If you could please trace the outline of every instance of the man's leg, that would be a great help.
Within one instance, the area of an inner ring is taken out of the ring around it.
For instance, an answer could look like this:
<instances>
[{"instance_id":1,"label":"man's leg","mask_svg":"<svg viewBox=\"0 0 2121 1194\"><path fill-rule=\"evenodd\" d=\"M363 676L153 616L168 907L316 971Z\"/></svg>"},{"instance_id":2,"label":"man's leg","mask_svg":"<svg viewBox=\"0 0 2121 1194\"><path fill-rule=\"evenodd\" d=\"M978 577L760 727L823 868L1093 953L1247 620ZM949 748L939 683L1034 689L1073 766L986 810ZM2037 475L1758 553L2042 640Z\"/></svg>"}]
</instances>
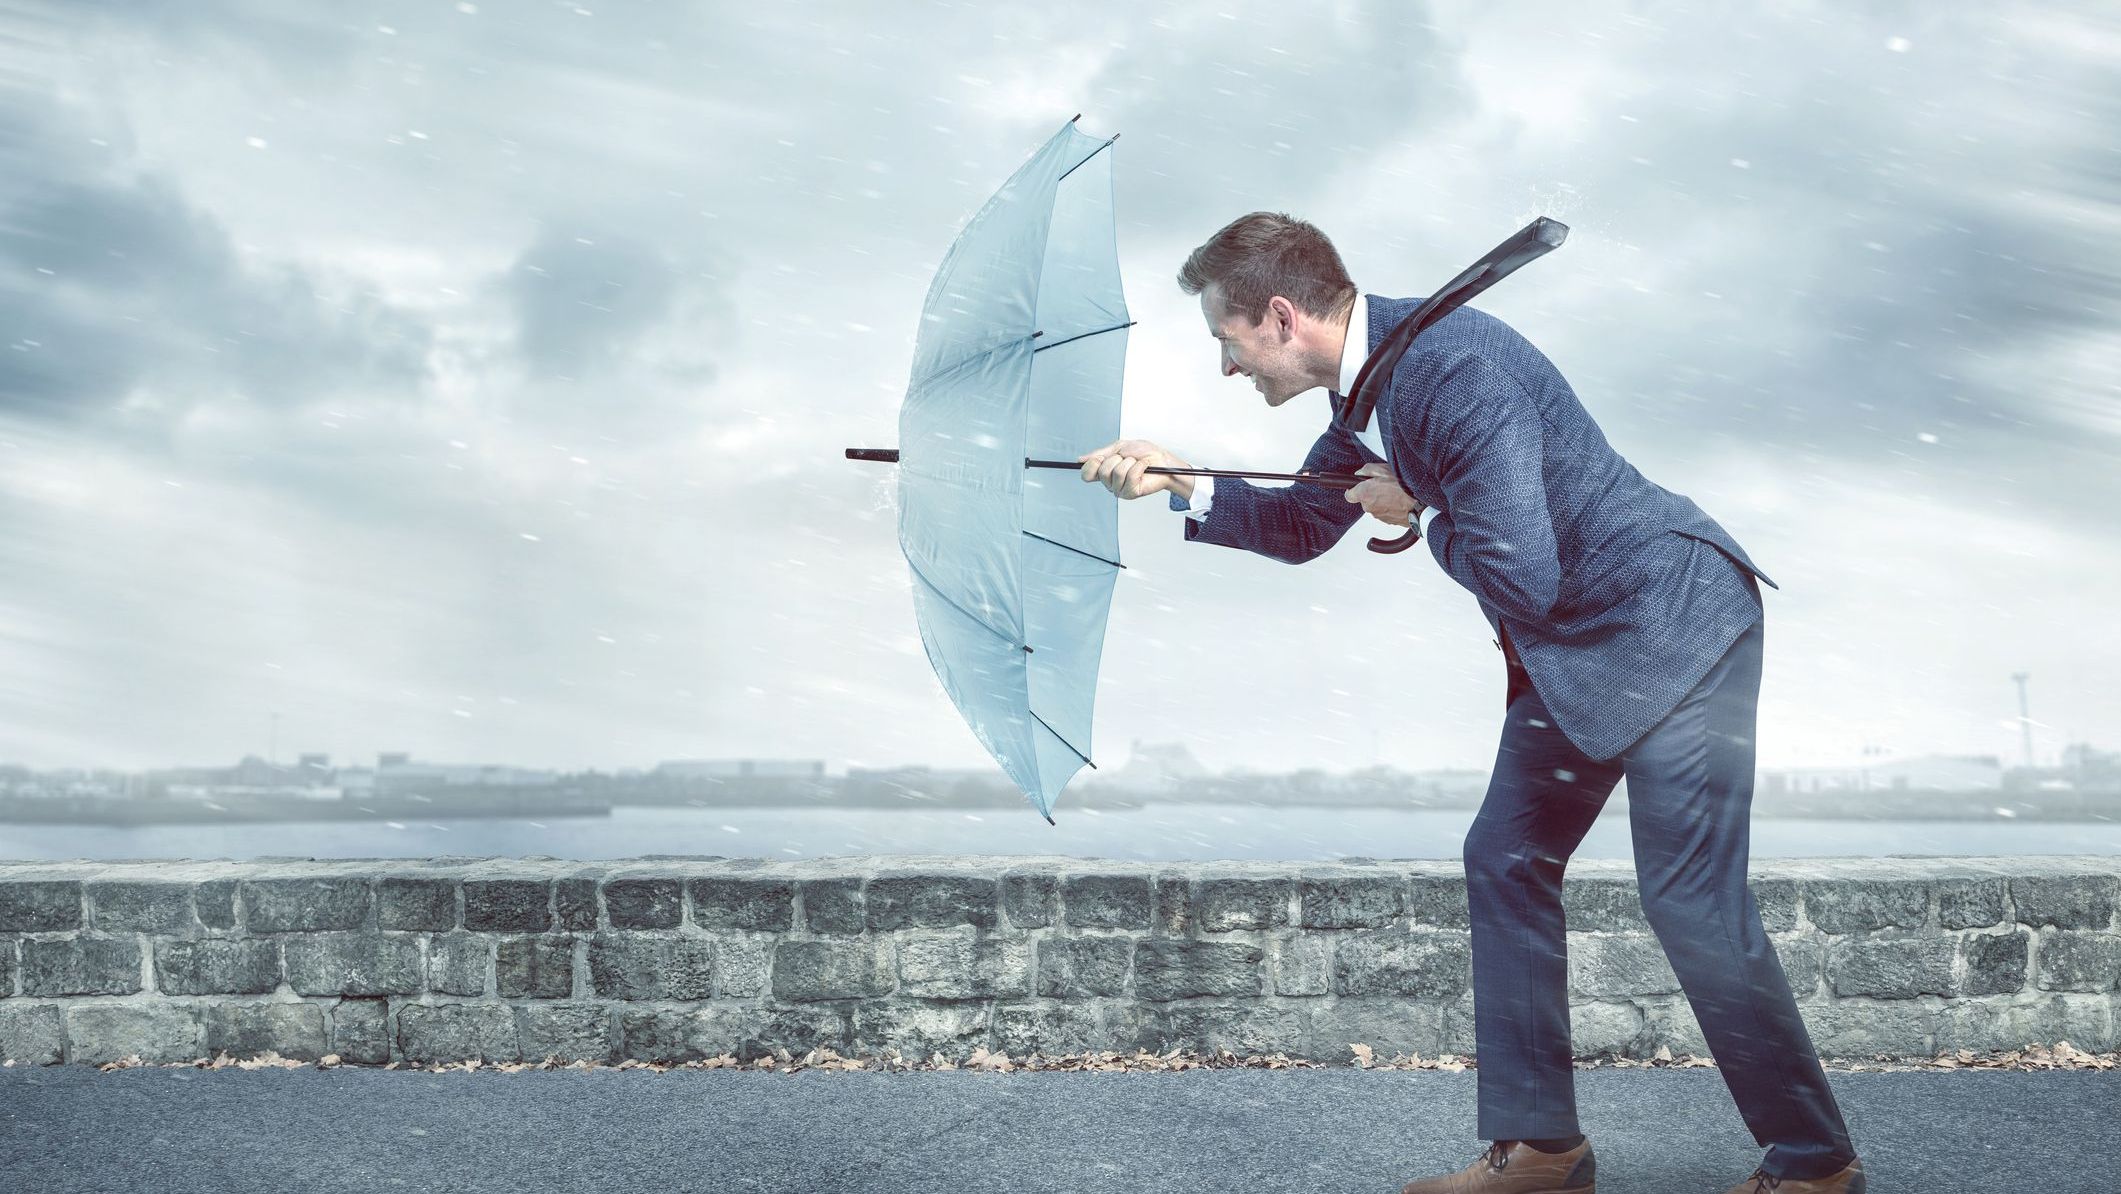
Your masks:
<instances>
[{"instance_id":1,"label":"man's leg","mask_svg":"<svg viewBox=\"0 0 2121 1194\"><path fill-rule=\"evenodd\" d=\"M1756 620L1679 706L1621 755L1628 782L1631 828L1642 902L1744 1120L1759 1145L1769 1148L1760 1168L1774 1176L1791 1179L1824 1176L1843 1167L1855 1156L1846 1129L1746 880L1764 623Z\"/></svg>"},{"instance_id":2,"label":"man's leg","mask_svg":"<svg viewBox=\"0 0 2121 1194\"><path fill-rule=\"evenodd\" d=\"M1561 886L1564 867L1621 776L1620 760L1592 763L1570 743L1530 684L1516 678L1490 785L1463 847L1471 928L1478 1097L1477 1136L1489 1140L1568 1138L1580 1131L1576 1115Z\"/></svg>"}]
</instances>

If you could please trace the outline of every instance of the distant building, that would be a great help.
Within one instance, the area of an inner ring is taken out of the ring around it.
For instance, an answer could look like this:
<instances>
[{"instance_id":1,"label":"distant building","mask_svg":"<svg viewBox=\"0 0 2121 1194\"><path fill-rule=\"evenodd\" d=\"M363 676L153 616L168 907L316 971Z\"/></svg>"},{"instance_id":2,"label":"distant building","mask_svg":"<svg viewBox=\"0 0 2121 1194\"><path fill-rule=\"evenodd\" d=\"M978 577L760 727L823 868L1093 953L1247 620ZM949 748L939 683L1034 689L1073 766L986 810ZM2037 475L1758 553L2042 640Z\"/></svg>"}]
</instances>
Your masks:
<instances>
[{"instance_id":1,"label":"distant building","mask_svg":"<svg viewBox=\"0 0 2121 1194\"><path fill-rule=\"evenodd\" d=\"M1132 743L1129 759L1110 773L1096 776L1095 785L1139 791L1164 791L1206 778L1209 773L1185 745L1180 743L1147 743L1137 740Z\"/></svg>"},{"instance_id":2,"label":"distant building","mask_svg":"<svg viewBox=\"0 0 2121 1194\"><path fill-rule=\"evenodd\" d=\"M1758 790L1767 795L1829 791L1918 790L1948 790L1953 791L2002 790L2005 776L1998 756L1929 754L1898 759L1877 759L1849 765L1761 770Z\"/></svg>"},{"instance_id":3,"label":"distant building","mask_svg":"<svg viewBox=\"0 0 2121 1194\"><path fill-rule=\"evenodd\" d=\"M685 779L743 777L801 779L823 779L826 773L823 760L778 759L747 759L688 760L665 761L657 765L652 774L658 778Z\"/></svg>"},{"instance_id":4,"label":"distant building","mask_svg":"<svg viewBox=\"0 0 2121 1194\"><path fill-rule=\"evenodd\" d=\"M440 788L478 786L500 786L515 787L552 785L558 782L557 772L490 764L453 764L413 762L405 754L381 755L371 783L377 795L423 792ZM380 760L400 760L388 763Z\"/></svg>"}]
</instances>

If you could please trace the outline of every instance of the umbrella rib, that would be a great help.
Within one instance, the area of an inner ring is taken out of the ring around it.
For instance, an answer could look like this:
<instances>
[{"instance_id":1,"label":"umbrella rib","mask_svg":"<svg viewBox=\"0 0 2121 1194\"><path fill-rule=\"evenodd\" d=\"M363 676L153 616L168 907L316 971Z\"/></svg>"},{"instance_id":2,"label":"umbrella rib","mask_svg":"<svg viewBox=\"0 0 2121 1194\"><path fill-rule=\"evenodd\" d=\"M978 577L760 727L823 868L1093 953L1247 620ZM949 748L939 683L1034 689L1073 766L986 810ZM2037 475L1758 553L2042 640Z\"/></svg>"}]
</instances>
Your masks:
<instances>
[{"instance_id":1,"label":"umbrella rib","mask_svg":"<svg viewBox=\"0 0 2121 1194\"><path fill-rule=\"evenodd\" d=\"M1133 326L1137 321L1130 320L1125 323L1110 326L1079 334L1060 341L1039 346L1033 349L1034 354L1084 338L1122 329Z\"/></svg>"},{"instance_id":2,"label":"umbrella rib","mask_svg":"<svg viewBox=\"0 0 2121 1194\"><path fill-rule=\"evenodd\" d=\"M1027 653L1032 650L1028 645L1017 644L1014 636L1004 633L983 619L973 614L927 577L918 565L909 556L908 561L909 568L933 593L970 620L986 629L1005 642L1021 646Z\"/></svg>"},{"instance_id":3,"label":"umbrella rib","mask_svg":"<svg viewBox=\"0 0 2121 1194\"><path fill-rule=\"evenodd\" d=\"M1125 568L1126 565L1105 558L1064 543L1059 542L1030 531L1024 529L1023 534L1031 537L1119 568Z\"/></svg>"},{"instance_id":4,"label":"umbrella rib","mask_svg":"<svg viewBox=\"0 0 2121 1194\"><path fill-rule=\"evenodd\" d=\"M1106 140L1077 163L1066 171L1055 180L1056 185L1111 145L1117 139L1118 133L1112 138Z\"/></svg>"},{"instance_id":5,"label":"umbrella rib","mask_svg":"<svg viewBox=\"0 0 2121 1194\"><path fill-rule=\"evenodd\" d=\"M1095 770L1097 765L1078 749L1033 710L1027 710L1034 718L1074 753Z\"/></svg>"}]
</instances>

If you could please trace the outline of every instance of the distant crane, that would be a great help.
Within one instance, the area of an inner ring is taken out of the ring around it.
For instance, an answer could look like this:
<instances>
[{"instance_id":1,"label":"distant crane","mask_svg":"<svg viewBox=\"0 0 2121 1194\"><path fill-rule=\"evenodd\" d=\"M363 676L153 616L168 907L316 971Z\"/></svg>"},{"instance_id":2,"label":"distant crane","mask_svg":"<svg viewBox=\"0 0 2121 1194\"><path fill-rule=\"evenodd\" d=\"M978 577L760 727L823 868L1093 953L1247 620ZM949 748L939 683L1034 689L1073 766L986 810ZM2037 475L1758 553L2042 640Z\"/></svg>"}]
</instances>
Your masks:
<instances>
[{"instance_id":1,"label":"distant crane","mask_svg":"<svg viewBox=\"0 0 2121 1194\"><path fill-rule=\"evenodd\" d=\"M2012 676L2018 687L2021 727L2023 735L2024 765L2028 768L2034 767L2032 734L2026 683L2030 673L2018 672Z\"/></svg>"}]
</instances>

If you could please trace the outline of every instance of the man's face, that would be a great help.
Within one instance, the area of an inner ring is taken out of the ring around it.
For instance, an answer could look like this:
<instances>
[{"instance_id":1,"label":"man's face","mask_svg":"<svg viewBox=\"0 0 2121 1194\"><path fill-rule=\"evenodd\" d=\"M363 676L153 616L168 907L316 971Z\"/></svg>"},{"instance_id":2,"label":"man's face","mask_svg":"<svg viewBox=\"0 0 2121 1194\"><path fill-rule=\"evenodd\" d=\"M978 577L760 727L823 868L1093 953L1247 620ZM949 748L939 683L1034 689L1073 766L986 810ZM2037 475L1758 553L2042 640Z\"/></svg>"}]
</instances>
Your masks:
<instances>
[{"instance_id":1,"label":"man's face","mask_svg":"<svg viewBox=\"0 0 2121 1194\"><path fill-rule=\"evenodd\" d=\"M1277 406L1314 384L1304 379L1291 326L1271 303L1257 324L1248 325L1243 317L1226 311L1219 285L1210 281L1200 293L1202 311L1212 335L1218 340L1221 370L1224 376L1241 375L1248 376L1269 406Z\"/></svg>"}]
</instances>

